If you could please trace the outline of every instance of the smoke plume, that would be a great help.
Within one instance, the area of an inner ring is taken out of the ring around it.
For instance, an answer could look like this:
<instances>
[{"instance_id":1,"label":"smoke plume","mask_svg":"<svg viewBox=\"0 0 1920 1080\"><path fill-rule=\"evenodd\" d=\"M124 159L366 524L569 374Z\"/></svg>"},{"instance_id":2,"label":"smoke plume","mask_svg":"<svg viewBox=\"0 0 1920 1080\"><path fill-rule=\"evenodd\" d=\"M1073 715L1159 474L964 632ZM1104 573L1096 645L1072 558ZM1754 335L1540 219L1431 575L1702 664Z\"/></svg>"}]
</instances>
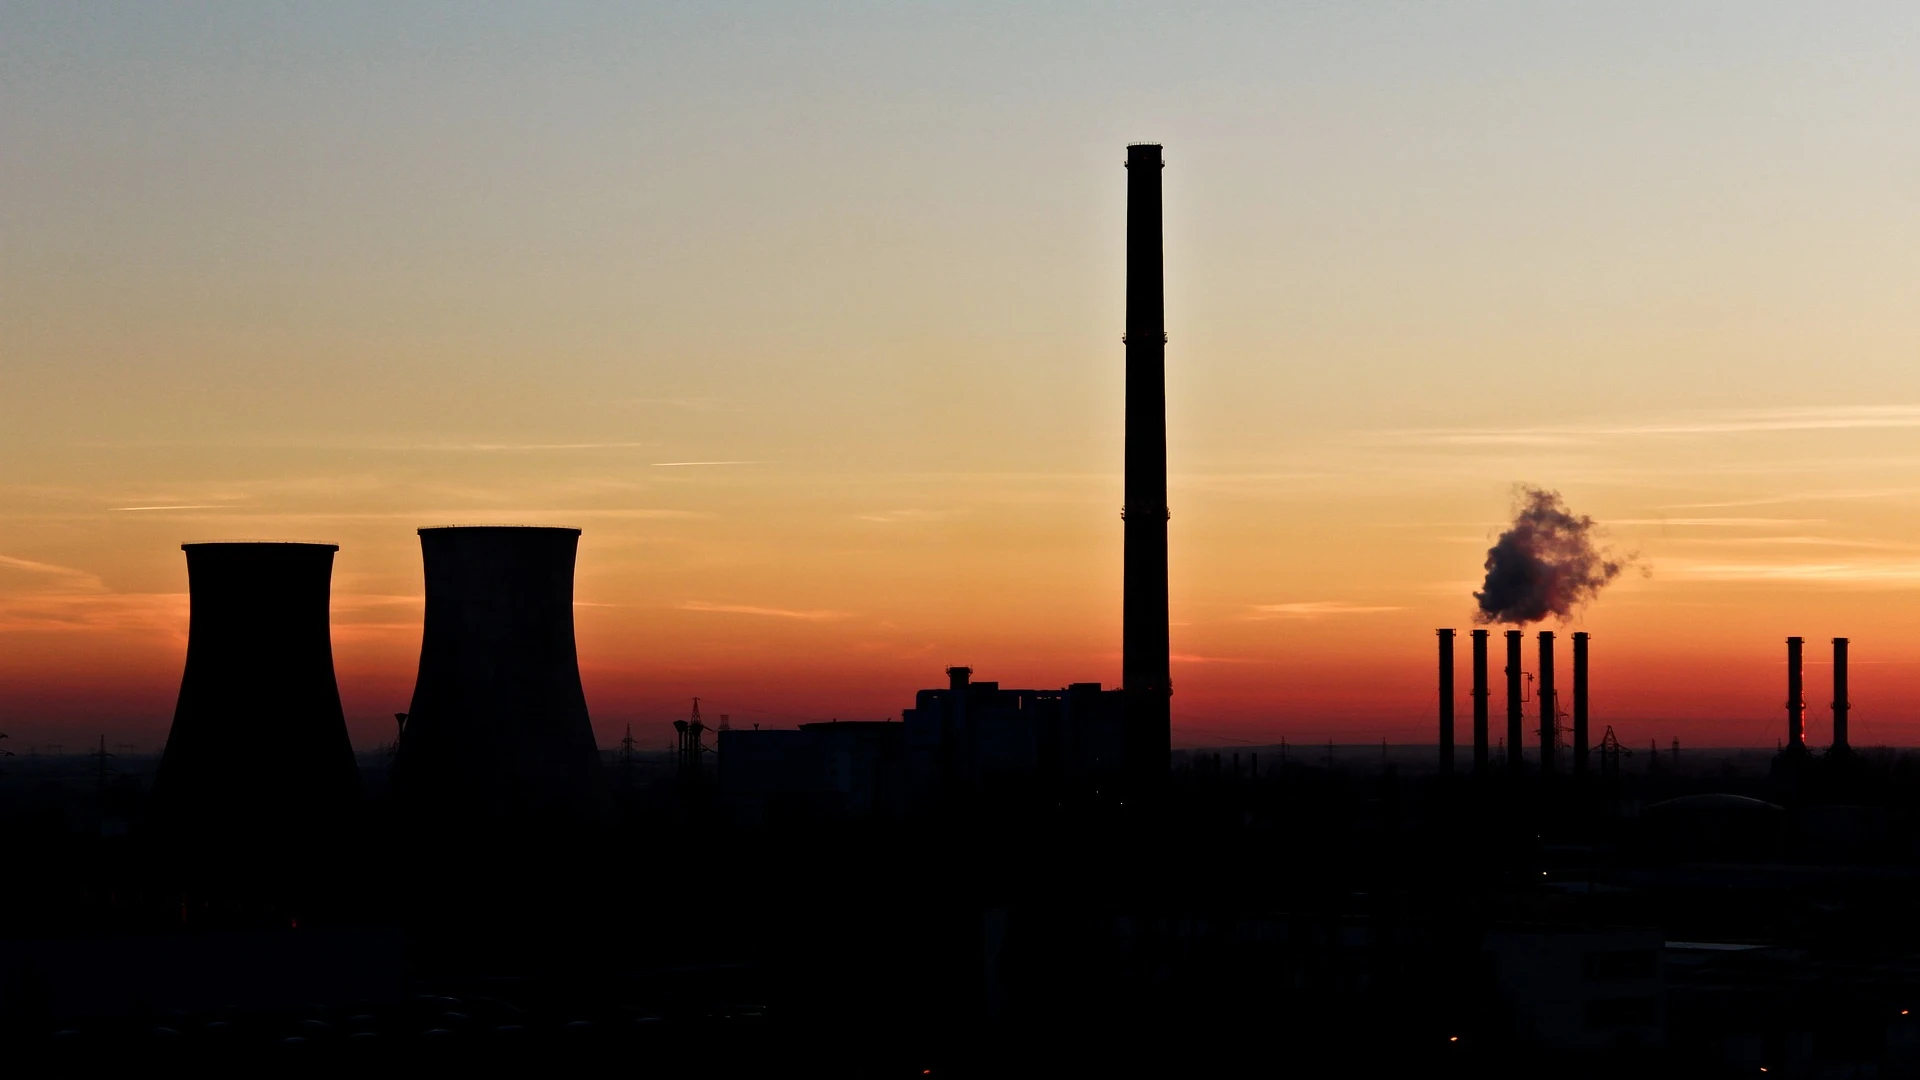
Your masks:
<instances>
[{"instance_id":1,"label":"smoke plume","mask_svg":"<svg viewBox=\"0 0 1920 1080\"><path fill-rule=\"evenodd\" d=\"M1486 576L1482 589L1474 594L1478 607L1476 622L1524 624L1554 617L1564 619L1590 600L1630 562L1595 546L1596 524L1589 516L1570 514L1560 493L1524 485L1518 488L1515 520L1488 551L1485 563Z\"/></svg>"}]
</instances>

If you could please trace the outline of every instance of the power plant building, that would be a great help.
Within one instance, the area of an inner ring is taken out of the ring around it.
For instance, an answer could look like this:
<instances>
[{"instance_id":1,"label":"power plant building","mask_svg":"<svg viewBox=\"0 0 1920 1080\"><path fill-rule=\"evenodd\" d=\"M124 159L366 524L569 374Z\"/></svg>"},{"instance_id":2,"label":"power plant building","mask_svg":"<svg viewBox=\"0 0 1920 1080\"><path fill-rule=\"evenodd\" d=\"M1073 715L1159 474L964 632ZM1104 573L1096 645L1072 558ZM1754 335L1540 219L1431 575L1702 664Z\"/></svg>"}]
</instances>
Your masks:
<instances>
[{"instance_id":1,"label":"power plant building","mask_svg":"<svg viewBox=\"0 0 1920 1080\"><path fill-rule=\"evenodd\" d=\"M903 711L908 785L917 804L982 790L1037 784L1052 789L1105 779L1118 781L1126 759L1128 710L1124 691L1103 690L1099 683L1076 683L1058 690L1004 689L996 682L973 682L970 667L950 667L948 687L918 691L913 708Z\"/></svg>"}]
</instances>

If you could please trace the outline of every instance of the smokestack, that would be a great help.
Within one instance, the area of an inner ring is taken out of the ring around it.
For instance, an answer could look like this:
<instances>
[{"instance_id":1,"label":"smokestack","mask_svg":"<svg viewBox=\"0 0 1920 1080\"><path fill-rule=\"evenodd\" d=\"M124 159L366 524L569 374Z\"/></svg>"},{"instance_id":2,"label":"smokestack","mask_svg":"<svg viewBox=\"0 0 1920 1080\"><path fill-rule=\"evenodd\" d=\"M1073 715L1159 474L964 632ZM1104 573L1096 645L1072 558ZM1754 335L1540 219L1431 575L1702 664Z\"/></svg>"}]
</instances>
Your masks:
<instances>
[{"instance_id":1,"label":"smokestack","mask_svg":"<svg viewBox=\"0 0 1920 1080\"><path fill-rule=\"evenodd\" d=\"M1573 635L1573 703L1572 709L1573 745L1573 771L1576 776L1586 776L1589 766L1589 719L1588 708L1589 666L1589 633L1576 631Z\"/></svg>"},{"instance_id":2,"label":"smokestack","mask_svg":"<svg viewBox=\"0 0 1920 1080\"><path fill-rule=\"evenodd\" d=\"M1522 743L1523 737L1522 649L1523 634L1520 630L1505 631L1506 649L1507 711L1506 762L1509 773L1518 774L1523 765Z\"/></svg>"},{"instance_id":3,"label":"smokestack","mask_svg":"<svg viewBox=\"0 0 1920 1080\"><path fill-rule=\"evenodd\" d=\"M1439 770L1441 775L1448 776L1453 773L1455 743L1454 726L1454 641L1457 632L1452 629L1441 629L1436 631L1438 639L1439 663Z\"/></svg>"},{"instance_id":4,"label":"smokestack","mask_svg":"<svg viewBox=\"0 0 1920 1080\"><path fill-rule=\"evenodd\" d=\"M1540 763L1543 775L1554 772L1557 735L1557 709L1554 660L1554 632L1542 631L1538 635L1539 690L1538 705L1540 720L1539 738L1540 748Z\"/></svg>"},{"instance_id":5,"label":"smokestack","mask_svg":"<svg viewBox=\"0 0 1920 1080\"><path fill-rule=\"evenodd\" d=\"M344 829L360 804L361 786L336 684L330 644L329 597L334 545L287 543L210 543L184 545L190 587L190 624L186 659L176 710L153 790L153 820L168 837L189 842L228 841L244 836L288 845ZM233 855L251 859L259 853L250 847Z\"/></svg>"},{"instance_id":6,"label":"smokestack","mask_svg":"<svg viewBox=\"0 0 1920 1080\"><path fill-rule=\"evenodd\" d=\"M1795 636L1787 638L1788 660L1788 697L1786 705L1788 716L1788 739L1787 752L1798 754L1805 752L1804 731L1804 701L1802 675L1802 654L1803 638Z\"/></svg>"},{"instance_id":7,"label":"smokestack","mask_svg":"<svg viewBox=\"0 0 1920 1080\"><path fill-rule=\"evenodd\" d=\"M1488 770L1489 742L1488 630L1476 629L1471 632L1472 648L1473 684L1472 689L1473 707L1474 773L1483 776Z\"/></svg>"},{"instance_id":8,"label":"smokestack","mask_svg":"<svg viewBox=\"0 0 1920 1080\"><path fill-rule=\"evenodd\" d=\"M1128 771L1140 787L1155 788L1165 784L1170 764L1170 648L1168 602L1168 510L1166 494L1165 348L1161 194L1162 146L1136 143L1127 149L1128 195L1126 311L1125 315L1126 409L1124 503L1123 687L1125 695Z\"/></svg>"},{"instance_id":9,"label":"smokestack","mask_svg":"<svg viewBox=\"0 0 1920 1080\"><path fill-rule=\"evenodd\" d=\"M420 528L426 588L426 608L421 659L408 720L392 768L391 793L404 814L417 822L521 824L540 819L576 820L599 808L600 766L577 666L573 618L573 581L579 529L524 527Z\"/></svg>"},{"instance_id":10,"label":"smokestack","mask_svg":"<svg viewBox=\"0 0 1920 1080\"><path fill-rule=\"evenodd\" d=\"M1842 637L1832 638L1833 652L1833 699L1832 703L1833 729L1832 743L1829 752L1843 754L1849 752L1848 726L1850 707L1848 692L1848 651L1849 639Z\"/></svg>"}]
</instances>

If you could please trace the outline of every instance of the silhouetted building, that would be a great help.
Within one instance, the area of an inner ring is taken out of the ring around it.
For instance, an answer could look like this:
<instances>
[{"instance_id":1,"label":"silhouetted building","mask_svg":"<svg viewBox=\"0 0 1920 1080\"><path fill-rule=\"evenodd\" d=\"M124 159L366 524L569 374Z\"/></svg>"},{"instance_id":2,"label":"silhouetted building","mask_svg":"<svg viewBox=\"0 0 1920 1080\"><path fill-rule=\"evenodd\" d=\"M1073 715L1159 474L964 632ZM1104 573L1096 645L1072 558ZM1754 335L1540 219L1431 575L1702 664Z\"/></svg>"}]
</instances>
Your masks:
<instances>
[{"instance_id":1,"label":"silhouetted building","mask_svg":"<svg viewBox=\"0 0 1920 1080\"><path fill-rule=\"evenodd\" d=\"M1494 930L1486 934L1485 949L1492 962L1495 982L1515 1039L1535 1047L1569 1051L1598 1051L1627 1047L1654 1048L1666 1042L1666 990L1662 960L1664 943L1660 931L1648 929L1541 926Z\"/></svg>"},{"instance_id":2,"label":"silhouetted building","mask_svg":"<svg viewBox=\"0 0 1920 1080\"><path fill-rule=\"evenodd\" d=\"M526 527L451 527L420 529L426 587L426 610L420 666L407 722L395 756L390 789L397 810L415 823L478 820L499 823L585 816L602 805L601 770L578 670L573 623L573 578L579 530Z\"/></svg>"},{"instance_id":3,"label":"silhouetted building","mask_svg":"<svg viewBox=\"0 0 1920 1080\"><path fill-rule=\"evenodd\" d=\"M894 816L905 810L904 724L890 721L834 721L803 724L796 730L724 730L717 736L720 801L736 820L747 825L792 818Z\"/></svg>"},{"instance_id":4,"label":"silhouetted building","mask_svg":"<svg viewBox=\"0 0 1920 1080\"><path fill-rule=\"evenodd\" d=\"M185 545L191 600L187 655L175 715L153 788L153 820L168 836L186 841L216 841L246 832L285 840L334 832L351 820L361 801L361 786L335 680L329 628L329 594L334 545L287 543L210 543Z\"/></svg>"},{"instance_id":5,"label":"silhouetted building","mask_svg":"<svg viewBox=\"0 0 1920 1080\"><path fill-rule=\"evenodd\" d=\"M1038 786L1045 791L1118 781L1127 749L1128 700L1122 691L1103 690L1099 683L1076 683L1059 690L1002 689L997 682L973 682L969 667L950 668L948 688L919 690L913 708L903 711L908 787L917 804L984 790Z\"/></svg>"},{"instance_id":6,"label":"silhouetted building","mask_svg":"<svg viewBox=\"0 0 1920 1080\"><path fill-rule=\"evenodd\" d=\"M1166 461L1164 282L1161 185L1162 147L1154 143L1128 146L1127 292L1125 321L1126 391L1123 638L1123 687L1127 695L1127 767L1135 786L1149 790L1164 784L1170 767L1170 649L1168 592L1168 519Z\"/></svg>"}]
</instances>

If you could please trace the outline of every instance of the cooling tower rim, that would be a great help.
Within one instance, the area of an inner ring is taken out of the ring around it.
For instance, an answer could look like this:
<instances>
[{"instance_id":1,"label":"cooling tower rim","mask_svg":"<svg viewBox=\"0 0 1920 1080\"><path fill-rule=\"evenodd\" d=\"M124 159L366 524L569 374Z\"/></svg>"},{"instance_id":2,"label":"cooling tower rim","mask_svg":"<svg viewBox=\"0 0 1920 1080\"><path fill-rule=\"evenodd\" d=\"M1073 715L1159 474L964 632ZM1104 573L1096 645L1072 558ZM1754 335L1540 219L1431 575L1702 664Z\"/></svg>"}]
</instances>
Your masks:
<instances>
[{"instance_id":1,"label":"cooling tower rim","mask_svg":"<svg viewBox=\"0 0 1920 1080\"><path fill-rule=\"evenodd\" d=\"M462 525L445 525L421 527L416 530L419 535L424 536L430 533L453 532L469 532L508 531L582 535L582 529L572 527L506 524L466 524Z\"/></svg>"},{"instance_id":2,"label":"cooling tower rim","mask_svg":"<svg viewBox=\"0 0 1920 1080\"><path fill-rule=\"evenodd\" d=\"M330 551L339 551L339 545L329 543L304 541L228 539L185 543L180 544L183 551L191 551L197 548L291 548L324 549Z\"/></svg>"}]
</instances>

